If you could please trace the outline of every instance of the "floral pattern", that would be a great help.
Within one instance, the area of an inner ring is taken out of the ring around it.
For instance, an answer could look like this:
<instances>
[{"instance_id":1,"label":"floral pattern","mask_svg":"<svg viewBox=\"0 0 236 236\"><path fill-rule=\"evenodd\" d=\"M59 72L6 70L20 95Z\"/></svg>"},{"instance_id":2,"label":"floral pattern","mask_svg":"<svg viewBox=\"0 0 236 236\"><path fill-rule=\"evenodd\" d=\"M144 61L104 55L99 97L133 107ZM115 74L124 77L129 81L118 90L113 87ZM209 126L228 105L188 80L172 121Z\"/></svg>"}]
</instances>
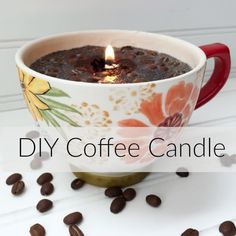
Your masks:
<instances>
[{"instance_id":1,"label":"floral pattern","mask_svg":"<svg viewBox=\"0 0 236 236\"><path fill-rule=\"evenodd\" d=\"M139 127L158 126L162 126L175 127L182 126L186 124L192 111L194 108L195 102L198 95L199 90L196 86L195 88L192 83L185 83L184 81L180 81L178 84L174 85L170 88L165 96L161 93L155 93L151 99L142 101L140 105L139 110L145 117L148 121L145 123L138 119L133 118L120 120L118 123L119 126L126 127Z\"/></svg>"},{"instance_id":2,"label":"floral pattern","mask_svg":"<svg viewBox=\"0 0 236 236\"><path fill-rule=\"evenodd\" d=\"M57 101L55 99L51 99L51 97L70 97L65 92L59 89L51 87L48 81L37 78L30 75L17 68L21 86L23 91L23 95L29 109L32 114L34 119L39 122L44 121L49 125L51 125L55 127L59 127L60 125L58 121L62 121L70 125L76 127L80 125L74 121L64 114L65 110L67 112L75 113L81 115L81 113L73 107Z\"/></svg>"},{"instance_id":3,"label":"floral pattern","mask_svg":"<svg viewBox=\"0 0 236 236\"><path fill-rule=\"evenodd\" d=\"M154 135L154 137L161 137L165 140L174 137L178 133L178 129L165 129L171 127L177 127L181 128L183 126L187 123L191 113L193 111L197 97L199 92L199 88L191 83L185 83L184 81L180 81L180 82L176 84L169 88L166 95L160 93L156 93L149 99L145 100L141 102L139 108L139 112L143 115L142 120L133 118L125 119L118 121L118 125L121 127L121 131L119 133L127 143L133 142L137 143L139 139L135 139L131 131L127 135L126 129L122 129L122 127L158 127L154 133L148 133L149 129L147 129L146 140L145 137L142 137L142 141L139 145L141 154L139 158L126 157L122 160L129 164L136 162L142 163L147 162L154 160L154 158L148 154L148 138L150 135ZM162 153L166 147L166 143L158 143L154 150L157 152ZM145 131L140 130L142 136ZM140 135L136 135L136 137L140 137ZM133 132L136 134L138 132Z\"/></svg>"},{"instance_id":4,"label":"floral pattern","mask_svg":"<svg viewBox=\"0 0 236 236\"><path fill-rule=\"evenodd\" d=\"M183 120L182 118L182 114L178 112L179 113L175 113L174 115L168 117L162 122L157 126L159 127L181 127L183 125L182 120Z\"/></svg>"},{"instance_id":5,"label":"floral pattern","mask_svg":"<svg viewBox=\"0 0 236 236\"><path fill-rule=\"evenodd\" d=\"M152 83L150 83L145 86L140 87L137 89L130 88L122 90L116 90L118 89L111 90L112 94L109 96L109 100L112 104L113 110L114 111L122 112L127 115L130 115L134 113L138 113L139 111L139 107L140 101L142 101L150 99L155 93L154 91L156 87L156 84ZM132 98L128 101L127 103L127 98Z\"/></svg>"},{"instance_id":6,"label":"floral pattern","mask_svg":"<svg viewBox=\"0 0 236 236\"><path fill-rule=\"evenodd\" d=\"M28 75L23 73L22 71L18 69L18 75L20 79L20 83L22 88L24 97L29 109L31 112L35 120L42 120L43 118L40 112L40 110L45 110L49 109L48 105L43 102L39 99L38 95L42 95L50 90L50 86L48 82Z\"/></svg>"},{"instance_id":7,"label":"floral pattern","mask_svg":"<svg viewBox=\"0 0 236 236\"><path fill-rule=\"evenodd\" d=\"M90 104L86 102L82 102L81 104L77 105L73 105L74 108L78 110L82 113L82 116L75 116L75 114L73 114L70 116L74 118L73 119L78 121L79 124L83 127L108 127L112 124L112 120L108 111L106 110L101 109L97 104Z\"/></svg>"}]
</instances>

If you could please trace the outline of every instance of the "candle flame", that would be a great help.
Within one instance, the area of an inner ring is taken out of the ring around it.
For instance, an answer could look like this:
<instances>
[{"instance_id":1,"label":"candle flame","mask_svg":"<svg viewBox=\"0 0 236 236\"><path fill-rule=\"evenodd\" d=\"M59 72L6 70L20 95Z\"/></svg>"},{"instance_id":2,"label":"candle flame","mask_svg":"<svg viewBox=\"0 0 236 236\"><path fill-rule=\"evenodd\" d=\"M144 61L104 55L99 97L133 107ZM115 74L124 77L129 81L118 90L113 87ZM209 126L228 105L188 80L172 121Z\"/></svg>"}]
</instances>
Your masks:
<instances>
[{"instance_id":1,"label":"candle flame","mask_svg":"<svg viewBox=\"0 0 236 236\"><path fill-rule=\"evenodd\" d=\"M115 60L115 55L113 47L110 45L109 44L106 48L105 53L105 61L108 62L114 62Z\"/></svg>"}]
</instances>

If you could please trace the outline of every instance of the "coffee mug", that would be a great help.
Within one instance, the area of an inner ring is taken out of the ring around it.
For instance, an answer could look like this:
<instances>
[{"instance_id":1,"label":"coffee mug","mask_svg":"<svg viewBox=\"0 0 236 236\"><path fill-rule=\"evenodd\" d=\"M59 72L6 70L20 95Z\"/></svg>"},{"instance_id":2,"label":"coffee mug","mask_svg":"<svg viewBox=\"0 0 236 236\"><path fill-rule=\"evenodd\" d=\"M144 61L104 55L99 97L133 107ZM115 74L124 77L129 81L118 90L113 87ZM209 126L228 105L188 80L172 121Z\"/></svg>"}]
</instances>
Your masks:
<instances>
[{"instance_id":1,"label":"coffee mug","mask_svg":"<svg viewBox=\"0 0 236 236\"><path fill-rule=\"evenodd\" d=\"M109 127L113 126L128 127L145 127L160 126L171 127L186 126L194 110L202 106L215 96L223 86L228 78L230 70L230 52L226 45L219 43L210 44L199 47L180 39L159 34L132 31L104 30L102 31L89 31L69 33L47 37L30 42L18 50L16 54L16 61L20 82L25 100L34 119L41 124L46 124L57 127L66 125L88 127ZM42 74L30 69L30 65L39 58L52 52L90 45L105 46L110 44L115 47L120 47L130 45L136 47L157 51L168 54L190 65L192 70L184 74L163 80L137 83L117 84L104 84L70 81L56 78ZM115 185L124 186L136 183L145 177L147 173L129 173L105 174L85 173L81 172L76 174L88 182L96 185L105 186ZM215 64L211 78L202 86L206 64L208 58L214 58Z\"/></svg>"}]
</instances>

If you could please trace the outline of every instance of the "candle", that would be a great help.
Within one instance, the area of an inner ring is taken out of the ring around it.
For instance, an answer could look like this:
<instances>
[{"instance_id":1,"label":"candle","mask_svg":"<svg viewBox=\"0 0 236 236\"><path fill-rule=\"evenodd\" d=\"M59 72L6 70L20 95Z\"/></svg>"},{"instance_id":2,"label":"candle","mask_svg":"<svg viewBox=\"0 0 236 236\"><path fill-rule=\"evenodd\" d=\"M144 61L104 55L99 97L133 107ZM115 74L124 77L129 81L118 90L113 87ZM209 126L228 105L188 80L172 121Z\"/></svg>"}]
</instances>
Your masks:
<instances>
[{"instance_id":1,"label":"candle","mask_svg":"<svg viewBox=\"0 0 236 236\"><path fill-rule=\"evenodd\" d=\"M52 53L45 56L31 65L31 68L41 73L62 79L85 82L98 83L108 83L112 84L123 83L134 83L152 81L169 78L175 76L185 73L191 69L188 65L168 55L154 51L140 48L136 48L132 46L124 46L120 48L114 48L110 45L103 47L88 45L86 46Z\"/></svg>"},{"instance_id":2,"label":"candle","mask_svg":"<svg viewBox=\"0 0 236 236\"><path fill-rule=\"evenodd\" d=\"M115 71L114 71L119 65L115 63L115 53L113 47L110 45L108 45L105 50L105 64L104 68L105 68L104 74L107 74L108 72L108 75L105 75L104 79L99 81L99 83L114 83L114 82L117 78L116 74L115 76Z\"/></svg>"},{"instance_id":3,"label":"candle","mask_svg":"<svg viewBox=\"0 0 236 236\"><path fill-rule=\"evenodd\" d=\"M118 67L118 64L115 63L115 55L113 47L110 45L108 45L105 50L105 69L107 70L114 69Z\"/></svg>"}]
</instances>

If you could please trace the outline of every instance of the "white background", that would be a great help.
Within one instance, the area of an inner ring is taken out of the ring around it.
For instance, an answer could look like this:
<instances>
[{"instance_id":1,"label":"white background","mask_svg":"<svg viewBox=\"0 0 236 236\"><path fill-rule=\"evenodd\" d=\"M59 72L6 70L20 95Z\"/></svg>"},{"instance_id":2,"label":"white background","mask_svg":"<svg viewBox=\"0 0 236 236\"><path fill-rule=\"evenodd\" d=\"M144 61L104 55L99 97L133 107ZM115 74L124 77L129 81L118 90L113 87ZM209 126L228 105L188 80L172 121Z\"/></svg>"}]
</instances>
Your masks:
<instances>
[{"instance_id":1,"label":"white background","mask_svg":"<svg viewBox=\"0 0 236 236\"><path fill-rule=\"evenodd\" d=\"M158 32L182 38L199 45L215 42L224 42L230 46L232 58L232 65L231 78L222 92L214 99L202 108L195 112L190 123L195 126L236 126L236 84L234 80L236 76L236 15L236 0L145 0L39 0L0 0L0 121L2 125L29 124L32 120L22 99L15 70L14 56L16 49L24 43L32 39L49 34L71 31L108 28L138 30ZM75 192L70 189L69 184L73 177L71 173L54 176L55 192L50 198L54 200L55 208L43 216L35 210L35 205L40 198L39 188L35 183L38 173L23 175L28 189L19 199L11 196L9 187L4 184L7 173L0 173L0 231L0 235L14 235L27 236L30 225L39 222L47 227L48 235L69 235L61 220L66 213L78 210L85 214L85 219L81 226L86 235L148 235L179 236L187 227L197 227L201 232L200 236L219 236L218 226L225 219L236 220L236 206L235 173L229 174L192 174L188 179L180 179L174 174L160 174L152 175L146 180L135 187L138 193L137 197L120 215L114 216L109 212L110 200L105 198L103 194L103 189L87 186L79 192ZM151 193L159 194L164 201L160 209L153 209L147 206L144 201L145 195ZM210 66L206 75L209 76Z\"/></svg>"}]
</instances>

